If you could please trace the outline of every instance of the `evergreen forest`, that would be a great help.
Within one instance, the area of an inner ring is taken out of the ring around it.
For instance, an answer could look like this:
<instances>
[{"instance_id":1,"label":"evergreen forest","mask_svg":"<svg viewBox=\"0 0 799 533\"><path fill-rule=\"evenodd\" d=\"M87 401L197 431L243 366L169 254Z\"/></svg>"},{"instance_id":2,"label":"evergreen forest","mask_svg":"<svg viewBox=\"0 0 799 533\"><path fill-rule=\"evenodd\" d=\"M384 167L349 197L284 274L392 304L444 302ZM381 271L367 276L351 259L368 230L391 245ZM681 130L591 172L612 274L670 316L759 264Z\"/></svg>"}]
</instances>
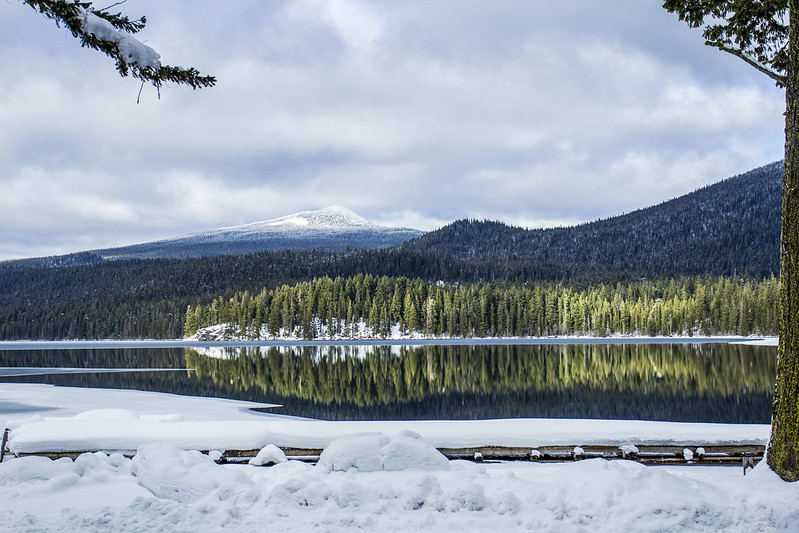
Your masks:
<instances>
[{"instance_id":1,"label":"evergreen forest","mask_svg":"<svg viewBox=\"0 0 799 533\"><path fill-rule=\"evenodd\" d=\"M580 285L549 282L529 284L485 283L429 283L415 278L360 275L347 278L325 278L263 290L256 294L241 291L230 298L218 297L207 305L189 306L183 335L190 336L209 326L225 324L219 338L271 338L287 336L305 338L352 338L364 333L369 337L388 337L394 334L434 337L491 337L569 335L686 335L702 334L773 335L777 332L779 283L774 277L759 281L721 277L689 277Z\"/></svg>"}]
</instances>

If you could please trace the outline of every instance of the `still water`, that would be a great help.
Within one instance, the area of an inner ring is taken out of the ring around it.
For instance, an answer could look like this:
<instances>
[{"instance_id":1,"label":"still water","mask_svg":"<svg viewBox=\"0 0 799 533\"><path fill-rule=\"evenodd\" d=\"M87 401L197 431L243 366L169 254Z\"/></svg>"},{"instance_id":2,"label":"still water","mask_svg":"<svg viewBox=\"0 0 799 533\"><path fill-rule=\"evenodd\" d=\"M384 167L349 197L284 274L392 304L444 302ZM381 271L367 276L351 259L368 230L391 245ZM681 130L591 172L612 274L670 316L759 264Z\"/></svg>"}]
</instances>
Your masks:
<instances>
[{"instance_id":1,"label":"still water","mask_svg":"<svg viewBox=\"0 0 799 533\"><path fill-rule=\"evenodd\" d=\"M86 387L124 388L239 399L281 404L274 412L331 420L382 419L471 419L527 417L636 419L736 423L769 423L776 366L776 347L723 344L571 344L567 345L368 346L82 349L0 351L0 367L27 367L70 368L70 372L36 375L0 377L1 382L29 382ZM118 372L113 369L136 369L136 372Z\"/></svg>"}]
</instances>

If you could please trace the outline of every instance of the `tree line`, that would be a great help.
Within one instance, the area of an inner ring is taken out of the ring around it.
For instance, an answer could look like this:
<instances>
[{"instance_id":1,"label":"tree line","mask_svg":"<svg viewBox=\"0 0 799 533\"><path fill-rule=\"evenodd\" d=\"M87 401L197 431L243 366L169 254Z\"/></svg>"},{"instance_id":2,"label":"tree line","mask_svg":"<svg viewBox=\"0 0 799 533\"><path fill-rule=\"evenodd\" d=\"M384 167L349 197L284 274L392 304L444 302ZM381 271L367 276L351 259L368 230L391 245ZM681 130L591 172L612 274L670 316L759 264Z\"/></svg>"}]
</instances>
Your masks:
<instances>
[{"instance_id":1,"label":"tree line","mask_svg":"<svg viewBox=\"0 0 799 533\"><path fill-rule=\"evenodd\" d=\"M778 328L779 306L779 281L773 276L762 280L722 277L687 277L626 282L586 284L547 282L528 284L491 283L432 283L419 279L359 274L348 278L327 276L291 285L287 284L253 294L248 291L239 292L228 298L220 296L205 305L187 306L184 335L191 336L202 328L224 324L226 337L250 338L291 336L304 338L369 336L384 338L396 334L442 337L479 337L636 334L645 335L775 334Z\"/></svg>"}]
</instances>

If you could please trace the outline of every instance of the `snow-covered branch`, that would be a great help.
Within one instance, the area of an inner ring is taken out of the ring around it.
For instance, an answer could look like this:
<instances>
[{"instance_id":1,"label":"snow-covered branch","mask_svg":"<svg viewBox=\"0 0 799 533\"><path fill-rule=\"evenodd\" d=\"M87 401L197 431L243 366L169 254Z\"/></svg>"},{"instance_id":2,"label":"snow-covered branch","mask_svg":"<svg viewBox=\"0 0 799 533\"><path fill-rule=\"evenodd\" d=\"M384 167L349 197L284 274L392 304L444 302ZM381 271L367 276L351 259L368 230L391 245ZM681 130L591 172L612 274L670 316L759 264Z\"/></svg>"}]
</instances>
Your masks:
<instances>
[{"instance_id":1,"label":"snow-covered branch","mask_svg":"<svg viewBox=\"0 0 799 533\"><path fill-rule=\"evenodd\" d=\"M63 25L85 46L102 52L115 60L117 69L121 76L131 76L153 85L159 89L166 82L189 85L194 89L213 86L217 82L214 76L203 76L193 67L185 68L160 64L160 55L152 48L144 44L133 35L142 29L146 23L145 16L133 21L120 13L111 13L104 9L95 9L90 2L82 2L78 0L21 0L54 22L59 26Z\"/></svg>"}]
</instances>

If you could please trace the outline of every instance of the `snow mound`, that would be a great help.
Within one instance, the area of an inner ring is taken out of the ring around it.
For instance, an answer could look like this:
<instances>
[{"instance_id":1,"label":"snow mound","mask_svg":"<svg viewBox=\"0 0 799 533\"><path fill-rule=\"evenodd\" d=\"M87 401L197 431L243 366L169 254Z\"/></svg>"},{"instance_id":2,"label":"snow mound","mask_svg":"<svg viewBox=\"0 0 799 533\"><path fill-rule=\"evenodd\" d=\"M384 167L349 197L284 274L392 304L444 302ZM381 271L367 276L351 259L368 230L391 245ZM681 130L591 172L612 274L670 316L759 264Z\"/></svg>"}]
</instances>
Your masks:
<instances>
[{"instance_id":1,"label":"snow mound","mask_svg":"<svg viewBox=\"0 0 799 533\"><path fill-rule=\"evenodd\" d=\"M279 448L273 444L269 444L261 449L256 456L249 461L249 465L262 466L268 466L287 462L287 458L284 452Z\"/></svg>"},{"instance_id":2,"label":"snow mound","mask_svg":"<svg viewBox=\"0 0 799 533\"><path fill-rule=\"evenodd\" d=\"M133 411L125 409L119 409L110 408L106 409L98 409L86 411L79 413L74 416L74 419L83 420L139 420L139 414Z\"/></svg>"},{"instance_id":3,"label":"snow mound","mask_svg":"<svg viewBox=\"0 0 799 533\"><path fill-rule=\"evenodd\" d=\"M185 451L173 446L162 444L153 444L141 448L133 459L131 465L131 470L136 476L138 483L157 497L183 502L191 502L227 487L238 487L237 491L253 482L238 471L219 469L212 458L197 451Z\"/></svg>"},{"instance_id":4,"label":"snow mound","mask_svg":"<svg viewBox=\"0 0 799 533\"><path fill-rule=\"evenodd\" d=\"M46 457L30 456L2 463L2 470L0 470L0 486L19 486L30 483L43 483L55 478L67 475L73 472L72 467L73 463L70 459L65 458L54 461Z\"/></svg>"},{"instance_id":5,"label":"snow mound","mask_svg":"<svg viewBox=\"0 0 799 533\"><path fill-rule=\"evenodd\" d=\"M402 431L392 439L381 433L365 433L343 437L332 442L321 454L318 467L330 471L345 471L353 469L363 472L418 470L449 470L449 461L437 449L423 441L419 435L410 431Z\"/></svg>"},{"instance_id":6,"label":"snow mound","mask_svg":"<svg viewBox=\"0 0 799 533\"><path fill-rule=\"evenodd\" d=\"M624 444L619 447L624 457L635 455L639 454L639 448L632 444Z\"/></svg>"},{"instance_id":7,"label":"snow mound","mask_svg":"<svg viewBox=\"0 0 799 533\"><path fill-rule=\"evenodd\" d=\"M468 483L454 492L455 493L447 498L445 509L451 512L455 512L463 510L468 511L482 511L486 505L485 489L482 485L475 483Z\"/></svg>"}]
</instances>

